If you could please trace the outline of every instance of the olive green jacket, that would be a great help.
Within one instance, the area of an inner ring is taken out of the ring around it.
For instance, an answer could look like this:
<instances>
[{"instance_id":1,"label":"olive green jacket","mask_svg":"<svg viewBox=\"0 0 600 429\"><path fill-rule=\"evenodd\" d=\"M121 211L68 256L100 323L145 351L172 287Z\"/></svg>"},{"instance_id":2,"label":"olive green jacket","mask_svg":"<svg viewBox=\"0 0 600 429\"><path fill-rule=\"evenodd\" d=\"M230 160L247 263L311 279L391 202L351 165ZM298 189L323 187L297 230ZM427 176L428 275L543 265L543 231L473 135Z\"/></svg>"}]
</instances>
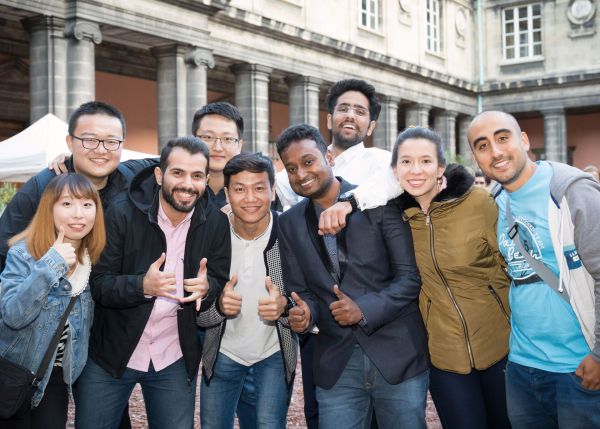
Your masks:
<instances>
[{"instance_id":1,"label":"olive green jacket","mask_svg":"<svg viewBox=\"0 0 600 429\"><path fill-rule=\"evenodd\" d=\"M472 187L473 177L460 165L449 165L446 171L447 187L432 201L427 214L423 212L413 197L406 193L396 199L411 227L417 263L422 279L422 288L419 299L420 308L427 330L431 362L437 368L466 375L474 368L479 370L486 369L508 354L509 323L508 292L509 281L503 269L504 262L499 252L496 238L497 208L493 198L486 190Z\"/></svg>"}]
</instances>

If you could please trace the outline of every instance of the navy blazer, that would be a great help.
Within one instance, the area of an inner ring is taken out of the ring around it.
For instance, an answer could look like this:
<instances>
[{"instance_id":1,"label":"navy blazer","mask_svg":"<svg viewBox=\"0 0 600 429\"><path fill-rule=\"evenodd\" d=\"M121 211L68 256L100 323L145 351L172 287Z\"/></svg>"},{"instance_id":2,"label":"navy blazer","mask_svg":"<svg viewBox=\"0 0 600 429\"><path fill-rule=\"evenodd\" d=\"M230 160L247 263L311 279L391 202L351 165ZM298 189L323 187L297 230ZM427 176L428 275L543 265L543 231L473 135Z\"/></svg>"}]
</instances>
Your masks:
<instances>
[{"instance_id":1,"label":"navy blazer","mask_svg":"<svg viewBox=\"0 0 600 429\"><path fill-rule=\"evenodd\" d=\"M318 235L318 220L312 200L305 199L280 216L280 248L285 283L289 291L295 291L309 306L311 313L311 327L317 325L320 330L316 340L313 367L315 384L328 390L335 384L351 356L354 346L358 343L389 384L396 384L422 373L428 368L428 356L426 332L417 304L421 282L415 259L410 227L402 219L401 213L395 203L351 215L345 229L337 235L340 270L339 276L330 263L322 237ZM358 304L367 322L366 326L340 326L330 313L329 306L337 298L333 292L334 283ZM354 187L341 180L341 194Z\"/></svg>"}]
</instances>

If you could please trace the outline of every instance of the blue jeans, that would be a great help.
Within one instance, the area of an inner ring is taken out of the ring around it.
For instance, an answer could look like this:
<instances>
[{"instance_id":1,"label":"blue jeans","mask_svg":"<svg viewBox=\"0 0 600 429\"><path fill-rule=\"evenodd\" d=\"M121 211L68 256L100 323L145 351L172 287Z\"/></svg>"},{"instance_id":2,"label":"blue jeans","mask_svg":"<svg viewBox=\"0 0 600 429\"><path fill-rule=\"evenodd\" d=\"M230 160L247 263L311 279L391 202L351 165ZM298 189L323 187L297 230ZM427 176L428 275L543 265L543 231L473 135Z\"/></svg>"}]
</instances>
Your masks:
<instances>
[{"instance_id":1,"label":"blue jeans","mask_svg":"<svg viewBox=\"0 0 600 429\"><path fill-rule=\"evenodd\" d=\"M508 362L506 370L506 382L508 414L513 429L583 429L600 428L600 390L593 391L581 387L581 379L573 373L555 373L520 365L513 362Z\"/></svg>"},{"instance_id":2,"label":"blue jeans","mask_svg":"<svg viewBox=\"0 0 600 429\"><path fill-rule=\"evenodd\" d=\"M284 367L281 352L277 352L250 367L237 363L220 352L215 363L213 375L208 384L203 376L201 387L200 404L201 428L206 429L233 429L235 412L241 395L245 379L250 369L253 368L254 385L256 405L256 428L285 429L288 404L288 397L291 392L291 386L286 385Z\"/></svg>"},{"instance_id":3,"label":"blue jeans","mask_svg":"<svg viewBox=\"0 0 600 429\"><path fill-rule=\"evenodd\" d=\"M81 429L107 429L118 428L125 407L136 383L140 383L145 403L149 429L160 428L193 428L194 417L196 384L196 377L189 383L187 379L188 375L182 358L160 371L155 371L151 363L148 373L127 368L121 378L114 378L89 358L83 372L77 381L76 408L76 428Z\"/></svg>"},{"instance_id":4,"label":"blue jeans","mask_svg":"<svg viewBox=\"0 0 600 429\"><path fill-rule=\"evenodd\" d=\"M399 428L416 429L426 429L425 415L426 399L428 386L429 370L395 385L388 383L360 347L356 346L351 357L336 384L330 389L323 389L317 385L316 392L319 410L319 428L324 429L342 428L346 429L370 427L372 409L376 414L378 426L382 429L395 429Z\"/></svg>"}]
</instances>

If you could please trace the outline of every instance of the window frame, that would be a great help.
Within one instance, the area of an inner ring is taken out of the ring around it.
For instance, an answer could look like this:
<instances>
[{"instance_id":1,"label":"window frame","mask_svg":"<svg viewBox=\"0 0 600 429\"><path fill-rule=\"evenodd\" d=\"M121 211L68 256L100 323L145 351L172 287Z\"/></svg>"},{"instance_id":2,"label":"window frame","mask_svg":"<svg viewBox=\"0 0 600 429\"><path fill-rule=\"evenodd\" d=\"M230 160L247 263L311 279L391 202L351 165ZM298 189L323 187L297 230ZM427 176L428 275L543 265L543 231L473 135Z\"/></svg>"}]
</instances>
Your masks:
<instances>
[{"instance_id":1,"label":"window frame","mask_svg":"<svg viewBox=\"0 0 600 429\"><path fill-rule=\"evenodd\" d=\"M442 19L443 15L442 11L443 5L442 0L426 0L425 5L425 32L426 52L436 55L443 55ZM433 17L433 23L430 18Z\"/></svg>"},{"instance_id":2,"label":"window frame","mask_svg":"<svg viewBox=\"0 0 600 429\"><path fill-rule=\"evenodd\" d=\"M543 21L542 2L533 2L526 4L521 4L513 6L504 7L501 12L502 38L502 64L522 63L543 60ZM520 39L522 32L519 28L521 20L519 14L523 8L527 8L526 17L527 27L524 33L528 36L526 45L520 44ZM521 47L527 46L528 56L521 56ZM506 13L512 10L513 16L511 20L507 20ZM513 31L509 33L507 30L507 24L513 24ZM534 21L537 17L539 21L539 27L534 29ZM507 44L507 40L511 35L513 38L512 46ZM539 14L534 15L533 9L536 5L539 9ZM508 50L513 49L513 54L512 58L508 58ZM534 40L534 33L539 33L539 41ZM536 55L535 50L536 46L539 46L540 53Z\"/></svg>"},{"instance_id":3,"label":"window frame","mask_svg":"<svg viewBox=\"0 0 600 429\"><path fill-rule=\"evenodd\" d=\"M362 0L358 0L359 12L358 24L359 28L369 31L379 33L382 31L382 18L383 0ZM369 25L373 19L376 27L372 27ZM366 19L366 25L363 24L363 17L367 18ZM366 9L363 9L363 1L364 1L366 5ZM370 6L374 6L372 11Z\"/></svg>"}]
</instances>

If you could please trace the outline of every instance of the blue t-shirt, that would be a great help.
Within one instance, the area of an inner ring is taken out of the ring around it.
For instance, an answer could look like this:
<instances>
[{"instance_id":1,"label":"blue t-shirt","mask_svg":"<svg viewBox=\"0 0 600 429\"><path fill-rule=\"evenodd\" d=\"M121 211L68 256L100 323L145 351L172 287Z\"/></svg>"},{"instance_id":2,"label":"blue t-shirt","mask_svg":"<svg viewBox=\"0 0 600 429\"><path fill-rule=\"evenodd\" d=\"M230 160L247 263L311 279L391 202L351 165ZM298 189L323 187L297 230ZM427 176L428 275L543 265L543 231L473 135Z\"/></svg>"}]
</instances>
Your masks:
<instances>
[{"instance_id":1,"label":"blue t-shirt","mask_svg":"<svg viewBox=\"0 0 600 429\"><path fill-rule=\"evenodd\" d=\"M547 162L538 162L535 173L526 184L512 194L504 190L497 198L499 210L498 228L497 232L500 251L508 264L509 274L513 281L510 290L509 298L511 310L511 330L509 360L519 364L547 371L562 373L573 372L590 350L581 331L580 325L571 306L540 278L521 255L508 235L508 228L506 216L506 201L510 198L511 210L523 242L527 243L536 259L541 259L557 276L559 271L548 224L548 203L550 199L550 182L552 175L552 167Z\"/></svg>"}]
</instances>

